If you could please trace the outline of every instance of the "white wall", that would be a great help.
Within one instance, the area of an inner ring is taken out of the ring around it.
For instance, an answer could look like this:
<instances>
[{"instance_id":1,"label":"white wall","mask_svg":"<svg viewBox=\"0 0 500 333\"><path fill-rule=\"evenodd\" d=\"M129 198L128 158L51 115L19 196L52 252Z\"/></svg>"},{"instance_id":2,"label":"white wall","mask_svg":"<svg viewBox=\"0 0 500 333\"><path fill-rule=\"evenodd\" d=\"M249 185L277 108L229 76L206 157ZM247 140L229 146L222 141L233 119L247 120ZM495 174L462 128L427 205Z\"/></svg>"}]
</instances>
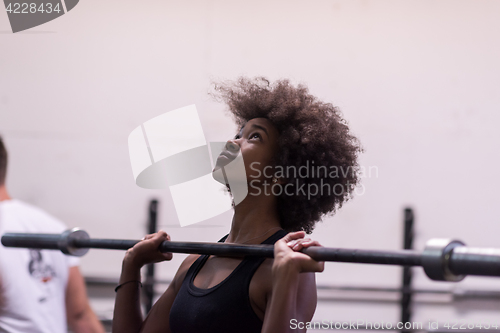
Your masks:
<instances>
[{"instance_id":1,"label":"white wall","mask_svg":"<svg viewBox=\"0 0 500 333\"><path fill-rule=\"evenodd\" d=\"M285 77L308 84L312 93L339 106L366 150L360 163L378 168L378 177L364 178L365 194L348 203L336 217L325 220L312 235L325 246L384 249L400 249L402 242L402 209L408 204L416 210L416 248L421 249L427 239L438 237L459 238L471 246L500 247L498 214L499 156L500 55L498 1L346 1L174 1L82 0L75 9L58 19L25 32L11 34L6 12L0 9L0 129L11 155L8 183L12 196L40 206L72 226L84 227L93 237L140 238L145 232L147 202L152 196L161 200L160 223L177 240L214 241L228 231L230 211L201 225L180 229L170 196L166 191L145 190L135 186L128 157L127 136L140 123L172 109L196 103L208 141L226 140L234 134L235 127L224 113L224 106L211 101L207 95L211 79L232 79L240 75L264 75L272 79ZM399 286L400 268L329 263L317 283ZM399 316L398 305L362 307L337 305L319 306L317 319L376 318L397 322ZM118 276L123 252L93 250L81 262L85 275ZM465 318L476 320L497 315L500 308L478 312L455 309L432 310L432 319ZM467 278L459 287L500 289L500 279ZM416 287L445 288L454 286L432 282L418 269ZM160 266L160 277L171 277L183 256L179 254L174 261ZM417 306L415 319L426 320L431 316L429 308Z\"/></svg>"}]
</instances>

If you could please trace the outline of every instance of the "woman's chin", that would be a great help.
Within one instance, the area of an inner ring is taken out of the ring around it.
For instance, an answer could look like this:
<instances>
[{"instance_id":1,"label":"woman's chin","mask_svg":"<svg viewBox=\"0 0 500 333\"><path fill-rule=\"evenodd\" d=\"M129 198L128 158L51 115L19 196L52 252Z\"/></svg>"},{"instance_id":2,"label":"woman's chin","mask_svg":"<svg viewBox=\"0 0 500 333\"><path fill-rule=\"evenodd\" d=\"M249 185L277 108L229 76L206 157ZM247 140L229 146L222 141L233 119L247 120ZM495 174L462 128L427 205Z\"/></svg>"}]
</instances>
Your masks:
<instances>
[{"instance_id":1,"label":"woman's chin","mask_svg":"<svg viewBox=\"0 0 500 333\"><path fill-rule=\"evenodd\" d=\"M220 183L224 185L228 185L224 176L224 174L222 170L222 167L216 166L215 167L212 172L213 179Z\"/></svg>"},{"instance_id":2,"label":"woman's chin","mask_svg":"<svg viewBox=\"0 0 500 333\"><path fill-rule=\"evenodd\" d=\"M216 161L214 169L226 167L227 165L234 161L234 159L230 159L224 156L220 156Z\"/></svg>"}]
</instances>

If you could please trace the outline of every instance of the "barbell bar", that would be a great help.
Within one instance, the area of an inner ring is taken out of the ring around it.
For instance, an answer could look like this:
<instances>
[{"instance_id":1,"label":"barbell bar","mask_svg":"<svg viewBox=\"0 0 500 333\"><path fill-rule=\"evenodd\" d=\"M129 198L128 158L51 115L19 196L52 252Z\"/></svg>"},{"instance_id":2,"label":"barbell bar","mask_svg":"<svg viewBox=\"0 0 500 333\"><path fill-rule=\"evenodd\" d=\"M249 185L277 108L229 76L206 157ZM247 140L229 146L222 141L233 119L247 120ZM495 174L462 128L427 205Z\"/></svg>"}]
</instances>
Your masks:
<instances>
[{"instance_id":1,"label":"barbell bar","mask_svg":"<svg viewBox=\"0 0 500 333\"><path fill-rule=\"evenodd\" d=\"M438 281L461 281L466 275L487 276L500 276L500 249L470 248L460 241L444 239L432 239L427 243L423 252L412 250L371 250L332 248L313 246L300 250L317 261L325 261L404 266L422 266L425 272L430 279ZM139 240L111 239L100 239L90 238L86 231L75 228L59 234L7 233L2 236L1 243L7 247L59 250L68 255L81 256L87 253L90 248L126 250L134 246ZM248 245L216 243L163 241L158 249L162 252L200 254L233 257L253 256L270 258L274 258L274 245Z\"/></svg>"}]
</instances>

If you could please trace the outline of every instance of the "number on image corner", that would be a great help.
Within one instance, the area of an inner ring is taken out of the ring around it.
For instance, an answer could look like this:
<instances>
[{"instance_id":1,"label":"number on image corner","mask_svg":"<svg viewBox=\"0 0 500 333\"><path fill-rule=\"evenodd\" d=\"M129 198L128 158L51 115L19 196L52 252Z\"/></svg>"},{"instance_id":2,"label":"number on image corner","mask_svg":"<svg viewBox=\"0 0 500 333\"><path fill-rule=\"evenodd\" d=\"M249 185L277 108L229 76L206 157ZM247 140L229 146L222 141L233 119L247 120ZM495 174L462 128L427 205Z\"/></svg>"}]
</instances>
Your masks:
<instances>
[{"instance_id":1,"label":"number on image corner","mask_svg":"<svg viewBox=\"0 0 500 333\"><path fill-rule=\"evenodd\" d=\"M46 10L45 8L46 13L52 13L53 9L52 8L52 3L46 3Z\"/></svg>"},{"instance_id":2,"label":"number on image corner","mask_svg":"<svg viewBox=\"0 0 500 333\"><path fill-rule=\"evenodd\" d=\"M484 329L488 330L489 328L490 330L491 325L489 324L485 324L484 327Z\"/></svg>"},{"instance_id":3,"label":"number on image corner","mask_svg":"<svg viewBox=\"0 0 500 333\"><path fill-rule=\"evenodd\" d=\"M29 10L30 13L35 13L37 12L36 3L30 3Z\"/></svg>"},{"instance_id":4,"label":"number on image corner","mask_svg":"<svg viewBox=\"0 0 500 333\"><path fill-rule=\"evenodd\" d=\"M43 3L42 2L38 8L38 12L44 13ZM36 4L35 5L36 7Z\"/></svg>"},{"instance_id":5,"label":"number on image corner","mask_svg":"<svg viewBox=\"0 0 500 333\"><path fill-rule=\"evenodd\" d=\"M451 325L447 322L442 326L448 329L451 329Z\"/></svg>"},{"instance_id":6,"label":"number on image corner","mask_svg":"<svg viewBox=\"0 0 500 333\"><path fill-rule=\"evenodd\" d=\"M482 324L479 324L475 325L475 327L481 330L483 328Z\"/></svg>"},{"instance_id":7,"label":"number on image corner","mask_svg":"<svg viewBox=\"0 0 500 333\"><path fill-rule=\"evenodd\" d=\"M497 329L498 329L498 325L496 324L492 324L491 327Z\"/></svg>"},{"instance_id":8,"label":"number on image corner","mask_svg":"<svg viewBox=\"0 0 500 333\"><path fill-rule=\"evenodd\" d=\"M6 8L6 11L9 13L13 12L12 11L11 5L12 5L10 2Z\"/></svg>"},{"instance_id":9,"label":"number on image corner","mask_svg":"<svg viewBox=\"0 0 500 333\"><path fill-rule=\"evenodd\" d=\"M57 3L54 9L54 13L55 12L59 13L61 11L59 7L59 3Z\"/></svg>"},{"instance_id":10,"label":"number on image corner","mask_svg":"<svg viewBox=\"0 0 500 333\"><path fill-rule=\"evenodd\" d=\"M28 3L22 3L22 9L21 13L26 14L24 13L28 13L28 11L27 11L29 6Z\"/></svg>"}]
</instances>

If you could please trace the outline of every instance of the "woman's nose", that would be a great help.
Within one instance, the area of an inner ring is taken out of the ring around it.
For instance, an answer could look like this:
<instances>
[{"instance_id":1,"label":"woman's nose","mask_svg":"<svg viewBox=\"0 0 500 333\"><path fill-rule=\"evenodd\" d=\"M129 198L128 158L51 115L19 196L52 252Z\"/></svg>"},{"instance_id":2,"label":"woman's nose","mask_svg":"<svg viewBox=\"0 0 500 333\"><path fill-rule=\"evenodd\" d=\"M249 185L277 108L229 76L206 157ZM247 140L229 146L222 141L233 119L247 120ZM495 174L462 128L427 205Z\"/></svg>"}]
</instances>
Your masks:
<instances>
[{"instance_id":1,"label":"woman's nose","mask_svg":"<svg viewBox=\"0 0 500 333\"><path fill-rule=\"evenodd\" d=\"M238 152L239 150L239 145L237 143L232 140L228 140L226 144L226 149L231 152L234 153Z\"/></svg>"}]
</instances>

